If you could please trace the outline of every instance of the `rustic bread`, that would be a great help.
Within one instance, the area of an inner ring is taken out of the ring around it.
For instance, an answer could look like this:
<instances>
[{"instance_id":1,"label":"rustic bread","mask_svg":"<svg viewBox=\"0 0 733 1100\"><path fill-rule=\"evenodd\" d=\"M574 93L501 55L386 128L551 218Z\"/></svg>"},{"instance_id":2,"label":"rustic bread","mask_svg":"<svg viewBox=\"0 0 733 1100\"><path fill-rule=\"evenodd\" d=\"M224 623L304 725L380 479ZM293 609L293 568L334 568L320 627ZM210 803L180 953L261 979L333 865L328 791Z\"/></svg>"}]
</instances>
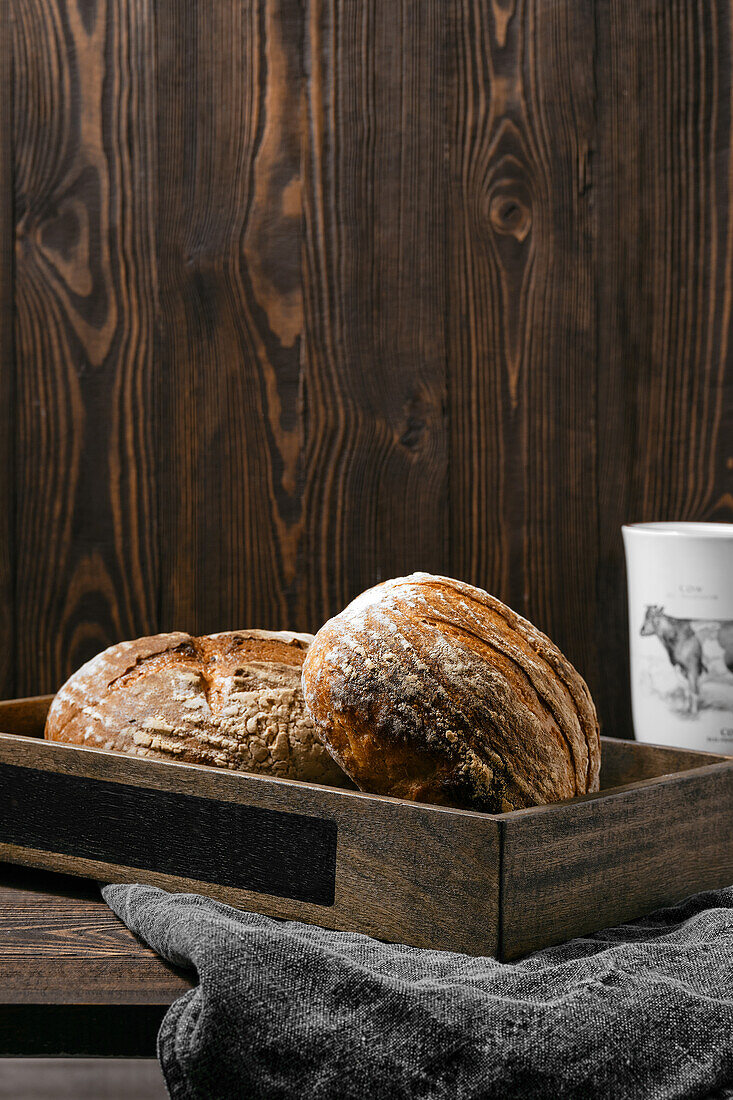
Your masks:
<instances>
[{"instance_id":1,"label":"rustic bread","mask_svg":"<svg viewBox=\"0 0 733 1100\"><path fill-rule=\"evenodd\" d=\"M481 589L444 577L419 573L382 583L362 594L318 632L302 667L306 707L335 759L363 790L414 800L498 812L565 799L599 789L600 743L596 711L584 681L551 641L526 620Z\"/></svg>"},{"instance_id":2,"label":"rustic bread","mask_svg":"<svg viewBox=\"0 0 733 1100\"><path fill-rule=\"evenodd\" d=\"M352 785L321 744L304 709L300 680L302 663L312 636L285 632L244 630L195 638L185 633L160 634L114 645L81 667L60 689L50 709L44 734L48 739L161 759L200 764L344 786Z\"/></svg>"}]
</instances>

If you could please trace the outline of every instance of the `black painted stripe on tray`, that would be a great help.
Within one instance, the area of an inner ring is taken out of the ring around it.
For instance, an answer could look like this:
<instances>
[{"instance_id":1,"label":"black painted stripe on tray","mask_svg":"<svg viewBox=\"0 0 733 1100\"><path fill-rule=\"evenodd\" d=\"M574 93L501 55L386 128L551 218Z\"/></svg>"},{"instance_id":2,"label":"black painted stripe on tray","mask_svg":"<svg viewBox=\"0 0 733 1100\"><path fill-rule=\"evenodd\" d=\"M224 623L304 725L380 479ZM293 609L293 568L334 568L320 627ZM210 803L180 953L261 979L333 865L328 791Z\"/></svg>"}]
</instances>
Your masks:
<instances>
[{"instance_id":1,"label":"black painted stripe on tray","mask_svg":"<svg viewBox=\"0 0 733 1100\"><path fill-rule=\"evenodd\" d=\"M337 829L335 821L302 815L17 766L1 763L0 768L0 842L197 880L327 906L334 903Z\"/></svg>"}]
</instances>

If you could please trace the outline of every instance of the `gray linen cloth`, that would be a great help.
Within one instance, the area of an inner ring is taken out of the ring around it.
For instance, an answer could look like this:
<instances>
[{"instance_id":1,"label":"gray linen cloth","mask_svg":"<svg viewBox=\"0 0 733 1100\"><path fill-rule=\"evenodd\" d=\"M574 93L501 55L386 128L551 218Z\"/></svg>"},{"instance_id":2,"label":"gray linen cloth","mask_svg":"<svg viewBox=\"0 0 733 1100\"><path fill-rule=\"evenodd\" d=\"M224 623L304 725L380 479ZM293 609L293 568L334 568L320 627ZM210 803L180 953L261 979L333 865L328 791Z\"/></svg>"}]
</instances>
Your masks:
<instances>
[{"instance_id":1,"label":"gray linen cloth","mask_svg":"<svg viewBox=\"0 0 733 1100\"><path fill-rule=\"evenodd\" d=\"M178 1100L305 1097L320 1100L379 1098L639 1098L643 1100L733 1096L733 888L702 894L642 920L548 949L513 964L383 943L358 934L332 932L240 911L197 895L174 895L143 885L112 885L103 889L105 900L126 925L167 960L196 970L199 984L172 1004L159 1030L158 1053L171 1096Z\"/></svg>"}]
</instances>

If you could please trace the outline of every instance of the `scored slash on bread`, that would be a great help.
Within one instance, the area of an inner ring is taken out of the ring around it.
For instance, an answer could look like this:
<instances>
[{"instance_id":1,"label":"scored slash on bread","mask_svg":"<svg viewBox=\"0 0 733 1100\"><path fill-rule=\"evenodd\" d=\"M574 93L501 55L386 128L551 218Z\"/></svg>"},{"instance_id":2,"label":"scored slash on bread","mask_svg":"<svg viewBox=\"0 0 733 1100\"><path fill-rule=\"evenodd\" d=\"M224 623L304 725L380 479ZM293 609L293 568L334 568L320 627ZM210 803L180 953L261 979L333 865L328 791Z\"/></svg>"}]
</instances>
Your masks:
<instances>
[{"instance_id":1,"label":"scored slash on bread","mask_svg":"<svg viewBox=\"0 0 733 1100\"><path fill-rule=\"evenodd\" d=\"M599 789L600 737L595 709L587 685L555 645L533 625L483 590L450 578L418 573L387 581L363 593L319 630L303 664L303 687L307 708L335 759L363 790L426 802L497 812L557 801Z\"/></svg>"},{"instance_id":2,"label":"scored slash on bread","mask_svg":"<svg viewBox=\"0 0 733 1100\"><path fill-rule=\"evenodd\" d=\"M283 631L243 630L198 637L179 632L158 635L112 645L75 672L57 694L49 711L45 732L46 739L143 756L226 768L341 786L352 785L322 745L304 708L301 685L301 666L313 636Z\"/></svg>"}]
</instances>

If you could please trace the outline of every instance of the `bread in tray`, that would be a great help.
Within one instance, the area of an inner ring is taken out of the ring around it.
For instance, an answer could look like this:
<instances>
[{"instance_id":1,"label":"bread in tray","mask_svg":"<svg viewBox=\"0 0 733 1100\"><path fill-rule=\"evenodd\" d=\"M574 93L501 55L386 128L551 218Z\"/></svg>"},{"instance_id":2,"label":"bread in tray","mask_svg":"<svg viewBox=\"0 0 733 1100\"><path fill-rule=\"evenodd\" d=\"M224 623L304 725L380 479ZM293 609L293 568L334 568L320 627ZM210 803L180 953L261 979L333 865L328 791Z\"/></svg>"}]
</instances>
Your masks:
<instances>
[{"instance_id":1,"label":"bread in tray","mask_svg":"<svg viewBox=\"0 0 733 1100\"><path fill-rule=\"evenodd\" d=\"M47 739L160 759L199 764L340 786L352 785L321 743L304 708L301 686L301 668L312 635L260 630L243 630L196 637L178 631L115 644L84 665L63 685L51 705L44 733Z\"/></svg>"},{"instance_id":2,"label":"bread in tray","mask_svg":"<svg viewBox=\"0 0 733 1100\"><path fill-rule=\"evenodd\" d=\"M306 705L332 755L363 790L431 803L498 812L561 800L599 789L600 741L596 712L586 683L554 644L533 625L483 590L450 578L418 573L382 583L364 593L320 629L306 656L302 675Z\"/></svg>"}]
</instances>

